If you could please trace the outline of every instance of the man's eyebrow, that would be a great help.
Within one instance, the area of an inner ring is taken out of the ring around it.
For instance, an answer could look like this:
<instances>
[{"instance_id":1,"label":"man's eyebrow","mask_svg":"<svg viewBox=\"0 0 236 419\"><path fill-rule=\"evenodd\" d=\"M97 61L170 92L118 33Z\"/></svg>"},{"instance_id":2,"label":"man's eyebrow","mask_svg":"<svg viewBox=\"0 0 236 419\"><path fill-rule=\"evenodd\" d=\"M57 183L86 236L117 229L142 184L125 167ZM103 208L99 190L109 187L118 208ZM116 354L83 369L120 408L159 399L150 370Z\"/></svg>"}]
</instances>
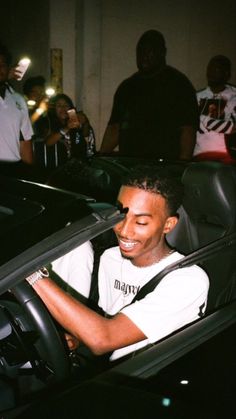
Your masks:
<instances>
[{"instance_id":1,"label":"man's eyebrow","mask_svg":"<svg viewBox=\"0 0 236 419\"><path fill-rule=\"evenodd\" d=\"M148 217L152 217L152 214L148 213L138 213L140 214L135 214L136 217L141 217L145 216Z\"/></svg>"}]
</instances>

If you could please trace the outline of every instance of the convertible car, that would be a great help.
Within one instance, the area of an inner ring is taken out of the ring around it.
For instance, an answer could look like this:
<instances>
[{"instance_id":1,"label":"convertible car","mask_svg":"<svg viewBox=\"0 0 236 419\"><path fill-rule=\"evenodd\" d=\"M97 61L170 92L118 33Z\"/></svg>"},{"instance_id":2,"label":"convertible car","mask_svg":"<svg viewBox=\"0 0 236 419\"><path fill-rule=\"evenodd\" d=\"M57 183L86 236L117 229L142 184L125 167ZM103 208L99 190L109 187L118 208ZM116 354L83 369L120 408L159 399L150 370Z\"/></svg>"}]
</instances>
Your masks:
<instances>
[{"instance_id":1,"label":"convertible car","mask_svg":"<svg viewBox=\"0 0 236 419\"><path fill-rule=\"evenodd\" d=\"M63 177L63 171L52 177L50 186L12 178L0 177L0 222L1 226L0 301L0 417L4 419L53 418L143 418L152 413L156 418L183 419L235 418L236 412L235 396L236 384L236 260L235 256L236 240L236 167L214 162L203 162L184 164L169 164L169 169L176 176L181 177L185 190L184 202L179 211L180 220L176 228L167 238L170 244L186 255L176 266L169 266L161 274L160 279L171 270L198 263L207 271L210 279L210 288L206 316L168 336L142 352L84 380L78 379L80 371L65 343L63 333L51 317L44 305L24 279L29 274L88 240L92 242L98 258L104 248L115 244L111 228L125 216L115 205L115 197L120 185L121 178L137 161L113 158L96 158L77 175L75 164L70 166L68 178ZM91 300L96 299L96 274L92 281ZM151 164L162 165L167 163L160 161Z\"/></svg>"}]
</instances>

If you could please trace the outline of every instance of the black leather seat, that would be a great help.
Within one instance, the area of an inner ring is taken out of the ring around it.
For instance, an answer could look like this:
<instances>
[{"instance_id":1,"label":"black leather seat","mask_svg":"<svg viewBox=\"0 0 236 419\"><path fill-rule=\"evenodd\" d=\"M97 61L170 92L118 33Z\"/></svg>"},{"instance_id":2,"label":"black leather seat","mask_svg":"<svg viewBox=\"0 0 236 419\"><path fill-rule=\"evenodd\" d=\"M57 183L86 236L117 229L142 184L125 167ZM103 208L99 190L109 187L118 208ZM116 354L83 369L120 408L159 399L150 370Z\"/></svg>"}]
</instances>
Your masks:
<instances>
[{"instance_id":1,"label":"black leather seat","mask_svg":"<svg viewBox=\"0 0 236 419\"><path fill-rule=\"evenodd\" d=\"M187 255L211 243L217 242L220 238L227 237L231 237L231 234L236 233L236 167L218 162L210 162L205 161L191 163L185 167L176 168L170 165L170 169L174 176L180 176L184 185L185 191L185 195L183 204L179 210L180 218L179 222L171 234L167 235L168 242L182 253ZM216 253L208 259L199 258L197 262L205 269L209 276L211 282L210 286L207 311L210 311L215 308L236 296L236 259L234 255L236 254L236 243L229 246L223 245L221 250ZM98 247L105 248L109 246L115 245L112 231L101 236L101 243L98 239ZM123 166L120 164L116 169L123 173ZM96 290L96 299L97 297L97 291L96 286L91 287ZM99 263L99 258L101 251L99 253L97 264ZM97 280L96 275L94 275L95 283ZM108 167L112 162L108 162Z\"/></svg>"},{"instance_id":2,"label":"black leather seat","mask_svg":"<svg viewBox=\"0 0 236 419\"><path fill-rule=\"evenodd\" d=\"M173 246L183 253L187 254L198 249L223 237L227 237L236 232L236 167L216 162L200 162L196 163L191 163L185 170L182 176L182 180L185 188L185 195L183 205L179 211L180 215L180 219L178 224L172 233L168 235L168 242ZM236 296L236 259L235 255L236 245L232 244L224 247L211 258L200 263L209 275L210 281L210 286L208 302L208 311L226 302ZM228 244L231 244L230 238Z\"/></svg>"}]
</instances>

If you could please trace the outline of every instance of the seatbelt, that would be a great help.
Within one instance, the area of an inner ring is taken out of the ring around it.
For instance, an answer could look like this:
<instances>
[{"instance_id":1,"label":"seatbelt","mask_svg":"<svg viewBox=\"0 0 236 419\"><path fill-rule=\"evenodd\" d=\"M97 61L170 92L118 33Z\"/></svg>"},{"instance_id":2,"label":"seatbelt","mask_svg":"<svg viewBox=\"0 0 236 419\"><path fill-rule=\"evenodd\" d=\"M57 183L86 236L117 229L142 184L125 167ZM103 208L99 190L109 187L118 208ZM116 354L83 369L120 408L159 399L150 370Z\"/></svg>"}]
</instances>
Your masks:
<instances>
[{"instance_id":1,"label":"seatbelt","mask_svg":"<svg viewBox=\"0 0 236 419\"><path fill-rule=\"evenodd\" d=\"M236 232L231 234L223 237L191 253L179 260L169 265L156 275L142 287L133 299L130 304L132 304L136 301L143 299L147 294L153 291L163 278L165 276L174 270L179 269L190 266L204 260L209 259L215 255L215 253L223 248L228 247L236 243Z\"/></svg>"}]
</instances>

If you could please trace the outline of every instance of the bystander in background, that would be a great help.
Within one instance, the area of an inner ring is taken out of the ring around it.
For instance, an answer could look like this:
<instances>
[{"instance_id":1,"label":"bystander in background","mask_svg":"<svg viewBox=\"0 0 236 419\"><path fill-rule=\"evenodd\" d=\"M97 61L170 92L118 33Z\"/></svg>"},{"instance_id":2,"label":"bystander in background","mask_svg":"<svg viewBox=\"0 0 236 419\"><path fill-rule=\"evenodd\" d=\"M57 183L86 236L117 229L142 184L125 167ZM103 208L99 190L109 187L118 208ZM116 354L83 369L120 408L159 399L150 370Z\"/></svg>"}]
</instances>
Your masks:
<instances>
[{"instance_id":1,"label":"bystander in background","mask_svg":"<svg viewBox=\"0 0 236 419\"><path fill-rule=\"evenodd\" d=\"M12 59L11 55L6 46L0 44L0 128L0 171L6 175L17 176L27 178L32 176L31 166L33 163L33 151L31 139L33 135L33 131L29 117L26 103L23 97L13 89L9 82L9 74L11 69Z\"/></svg>"},{"instance_id":2,"label":"bystander in background","mask_svg":"<svg viewBox=\"0 0 236 419\"><path fill-rule=\"evenodd\" d=\"M231 62L226 56L218 55L211 58L207 66L206 74L208 83L207 87L197 93L197 98L199 106L200 120L200 125L197 134L197 140L194 152L195 160L219 160L228 163L235 161L230 150L230 142L235 138L236 124L236 87L228 83L231 75Z\"/></svg>"},{"instance_id":3,"label":"bystander in background","mask_svg":"<svg viewBox=\"0 0 236 419\"><path fill-rule=\"evenodd\" d=\"M120 84L115 94L111 115L104 136L100 150L101 153L111 153L118 145L120 154L126 156L161 158L173 160L188 160L192 158L198 124L198 113L196 97L196 93L192 85L185 75L166 64L166 49L165 40L162 34L155 30L149 30L142 35L137 44L136 51L136 59L138 71Z\"/></svg>"},{"instance_id":4,"label":"bystander in background","mask_svg":"<svg viewBox=\"0 0 236 419\"><path fill-rule=\"evenodd\" d=\"M93 130L86 115L81 111L77 112L71 98L65 94L61 93L50 98L48 105L48 111L41 116L34 124L34 129L36 137L44 139L45 143L48 147L49 153L51 148L52 153L51 157L53 160L50 164L55 167L62 165L72 158L85 159L94 155L95 151L95 139ZM72 110L73 116L69 115Z\"/></svg>"},{"instance_id":5,"label":"bystander in background","mask_svg":"<svg viewBox=\"0 0 236 419\"><path fill-rule=\"evenodd\" d=\"M28 106L30 118L33 125L43 113L47 111L48 100L48 96L46 94L46 81L43 76L39 75L39 76L30 77L24 82L23 87L23 91Z\"/></svg>"}]
</instances>

